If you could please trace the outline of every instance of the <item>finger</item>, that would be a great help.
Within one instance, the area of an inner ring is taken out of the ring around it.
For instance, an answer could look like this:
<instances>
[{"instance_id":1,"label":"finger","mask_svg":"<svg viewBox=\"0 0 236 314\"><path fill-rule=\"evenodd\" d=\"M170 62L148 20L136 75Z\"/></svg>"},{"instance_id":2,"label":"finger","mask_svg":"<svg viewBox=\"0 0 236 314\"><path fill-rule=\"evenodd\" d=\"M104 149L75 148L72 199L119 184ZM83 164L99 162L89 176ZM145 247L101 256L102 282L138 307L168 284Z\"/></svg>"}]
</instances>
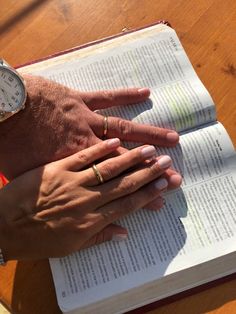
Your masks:
<instances>
[{"instance_id":1,"label":"finger","mask_svg":"<svg viewBox=\"0 0 236 314\"><path fill-rule=\"evenodd\" d=\"M147 88L127 88L125 89L113 90L109 90L93 92L79 92L80 96L88 107L92 110L102 109L107 108L113 106L117 106L131 104L144 101L150 96L150 90Z\"/></svg>"},{"instance_id":2,"label":"finger","mask_svg":"<svg viewBox=\"0 0 236 314\"><path fill-rule=\"evenodd\" d=\"M110 155L105 157L106 158L101 158L101 160L107 159L109 157L109 158L119 156L129 151L128 149L121 146L119 146L116 150L109 154Z\"/></svg>"},{"instance_id":3,"label":"finger","mask_svg":"<svg viewBox=\"0 0 236 314\"><path fill-rule=\"evenodd\" d=\"M164 205L164 199L160 196L158 197L152 201L145 205L145 209L151 210L153 211L157 211L161 209Z\"/></svg>"},{"instance_id":4,"label":"finger","mask_svg":"<svg viewBox=\"0 0 236 314\"><path fill-rule=\"evenodd\" d=\"M182 182L182 178L181 175L174 170L169 168L169 169L166 170L161 177L164 178L168 181L168 190L172 190L180 187ZM146 209L151 210L157 210L161 209L164 205L165 201L162 197L159 197L153 201L145 206Z\"/></svg>"},{"instance_id":5,"label":"finger","mask_svg":"<svg viewBox=\"0 0 236 314\"><path fill-rule=\"evenodd\" d=\"M138 190L147 184L161 176L166 169L170 167L171 163L171 158L168 156L162 156L155 161L151 162L147 165L146 165L139 169L118 177L99 186L99 188L101 195L105 195L107 197L100 197L97 201L97 208L106 204L107 203L119 198L123 197L126 195L131 194ZM162 179L168 184L167 180L164 178ZM94 189L94 187L89 189Z\"/></svg>"},{"instance_id":6,"label":"finger","mask_svg":"<svg viewBox=\"0 0 236 314\"><path fill-rule=\"evenodd\" d=\"M141 124L126 120L114 117L108 117L108 129L107 136L108 138L113 137L117 137L121 139L121 140L137 142L152 144L152 145L169 146L171 147L177 144L179 140L179 136L178 133L172 130Z\"/></svg>"},{"instance_id":7,"label":"finger","mask_svg":"<svg viewBox=\"0 0 236 314\"><path fill-rule=\"evenodd\" d=\"M108 128L106 136L108 138L117 137L125 141L130 141L155 145L171 147L176 145L179 141L179 137L178 133L172 130L156 127L149 125L141 124L134 122L115 117L108 116ZM96 114L96 118L91 126L94 132L99 138L103 138L104 126L104 118L102 115Z\"/></svg>"},{"instance_id":8,"label":"finger","mask_svg":"<svg viewBox=\"0 0 236 314\"><path fill-rule=\"evenodd\" d=\"M120 144L120 140L118 138L114 138L109 140L103 141L90 147L70 156L63 159L55 162L56 165L66 170L75 171L77 171L89 165L96 160L106 156L117 149L118 148Z\"/></svg>"},{"instance_id":9,"label":"finger","mask_svg":"<svg viewBox=\"0 0 236 314\"><path fill-rule=\"evenodd\" d=\"M182 176L177 172L173 169L169 168L164 172L165 173L161 176L167 179L168 183L168 190L172 190L180 187L182 183Z\"/></svg>"},{"instance_id":10,"label":"finger","mask_svg":"<svg viewBox=\"0 0 236 314\"><path fill-rule=\"evenodd\" d=\"M159 178L159 179L152 182L143 187L131 194L125 196L109 203L101 208L99 211L101 215L101 219L103 219L103 224L106 225L131 213L137 210L137 209L144 208L146 204L151 202L158 197L167 189L168 185L167 180L163 178Z\"/></svg>"},{"instance_id":11,"label":"finger","mask_svg":"<svg viewBox=\"0 0 236 314\"><path fill-rule=\"evenodd\" d=\"M120 226L113 224L111 224L109 225L99 232L90 239L81 247L80 248L82 249L90 247L96 245L100 244L107 241L123 241L126 239L127 239L128 234L126 229Z\"/></svg>"},{"instance_id":12,"label":"finger","mask_svg":"<svg viewBox=\"0 0 236 314\"><path fill-rule=\"evenodd\" d=\"M142 146L129 151L123 154L116 157L110 158L96 165L97 170L101 175L104 181L108 181L113 178L114 178L123 172L140 163L148 158L153 158L156 154L156 150L154 146ZM88 186L93 186L98 184L98 181L96 177L92 168L90 168L85 170L80 174L87 179L83 182Z\"/></svg>"},{"instance_id":13,"label":"finger","mask_svg":"<svg viewBox=\"0 0 236 314\"><path fill-rule=\"evenodd\" d=\"M109 157L113 157L121 155L129 151L128 149L121 146L119 147L113 152L109 155Z\"/></svg>"}]
</instances>

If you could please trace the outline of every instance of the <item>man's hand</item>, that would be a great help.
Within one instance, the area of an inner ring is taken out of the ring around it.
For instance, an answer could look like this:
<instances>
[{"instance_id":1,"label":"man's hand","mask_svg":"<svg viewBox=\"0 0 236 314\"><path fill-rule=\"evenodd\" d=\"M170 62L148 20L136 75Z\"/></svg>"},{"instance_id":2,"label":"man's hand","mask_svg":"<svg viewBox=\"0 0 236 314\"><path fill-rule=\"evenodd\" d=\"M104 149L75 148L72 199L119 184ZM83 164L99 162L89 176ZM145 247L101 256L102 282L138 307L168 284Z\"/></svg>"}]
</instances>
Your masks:
<instances>
[{"instance_id":1,"label":"man's hand","mask_svg":"<svg viewBox=\"0 0 236 314\"><path fill-rule=\"evenodd\" d=\"M134 88L125 90L113 91L89 92L79 92L40 77L25 75L24 78L26 82L28 96L25 109L9 119L0 124L0 141L1 145L0 160L0 169L10 180L26 171L52 161L58 160L99 142L103 134L104 122L104 118L91 110L134 103L141 102L148 98L150 93L148 89L138 89ZM123 140L139 142L164 146L174 146L178 141L178 134L173 131L139 124L113 117L109 117L108 138L117 137Z\"/></svg>"}]
</instances>

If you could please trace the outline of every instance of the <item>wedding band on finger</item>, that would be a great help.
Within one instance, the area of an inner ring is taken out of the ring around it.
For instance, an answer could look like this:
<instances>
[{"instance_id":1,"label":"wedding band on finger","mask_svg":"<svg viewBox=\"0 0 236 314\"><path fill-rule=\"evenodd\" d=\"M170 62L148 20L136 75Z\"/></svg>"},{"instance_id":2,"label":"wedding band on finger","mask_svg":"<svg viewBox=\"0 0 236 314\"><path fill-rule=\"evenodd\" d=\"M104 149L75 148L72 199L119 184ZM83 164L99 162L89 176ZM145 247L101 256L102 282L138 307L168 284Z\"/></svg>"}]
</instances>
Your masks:
<instances>
[{"instance_id":1,"label":"wedding band on finger","mask_svg":"<svg viewBox=\"0 0 236 314\"><path fill-rule=\"evenodd\" d=\"M106 116L104 116L103 125L103 139L105 139L107 135L108 131L108 117Z\"/></svg>"},{"instance_id":2,"label":"wedding band on finger","mask_svg":"<svg viewBox=\"0 0 236 314\"><path fill-rule=\"evenodd\" d=\"M100 172L95 164L93 164L92 168L97 179L99 184L105 183L104 182L104 180Z\"/></svg>"}]
</instances>

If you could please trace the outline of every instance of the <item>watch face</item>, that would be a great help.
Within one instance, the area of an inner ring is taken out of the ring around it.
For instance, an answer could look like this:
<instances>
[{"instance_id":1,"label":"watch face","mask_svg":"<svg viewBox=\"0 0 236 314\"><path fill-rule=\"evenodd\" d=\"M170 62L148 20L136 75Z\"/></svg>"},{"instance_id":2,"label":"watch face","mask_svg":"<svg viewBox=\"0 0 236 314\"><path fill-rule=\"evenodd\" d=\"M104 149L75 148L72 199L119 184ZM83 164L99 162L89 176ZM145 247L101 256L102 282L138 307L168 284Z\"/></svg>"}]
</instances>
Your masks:
<instances>
[{"instance_id":1,"label":"watch face","mask_svg":"<svg viewBox=\"0 0 236 314\"><path fill-rule=\"evenodd\" d=\"M7 112L12 112L16 111L21 107L24 102L25 98L25 88L23 83L18 75L13 71L9 69L4 67L0 67L0 111Z\"/></svg>"}]
</instances>

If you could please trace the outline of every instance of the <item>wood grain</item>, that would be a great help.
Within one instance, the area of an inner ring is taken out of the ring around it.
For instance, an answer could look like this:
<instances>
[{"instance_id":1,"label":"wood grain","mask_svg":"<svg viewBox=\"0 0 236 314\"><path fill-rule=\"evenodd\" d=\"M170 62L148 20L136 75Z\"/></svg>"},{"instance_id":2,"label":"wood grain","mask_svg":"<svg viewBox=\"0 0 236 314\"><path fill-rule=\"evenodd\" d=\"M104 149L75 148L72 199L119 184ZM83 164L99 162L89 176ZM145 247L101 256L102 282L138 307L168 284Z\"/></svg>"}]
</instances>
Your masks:
<instances>
[{"instance_id":1,"label":"wood grain","mask_svg":"<svg viewBox=\"0 0 236 314\"><path fill-rule=\"evenodd\" d=\"M161 19L169 20L177 32L197 73L213 97L217 106L218 118L226 127L236 145L236 37L236 0L206 0L190 1L178 0L174 1L136 0L66 0L20 0L0 0L1 15L0 20L0 56L7 60L11 65L17 65L52 54L56 52L94 40L118 33L125 27L130 29L146 25ZM6 267L0 267L0 300L16 313L25 314L55 314L60 313L56 302L51 275L47 261L39 261L35 262L10 262ZM158 308L148 313L157 314L188 314L212 313L216 314L236 313L236 279L226 283Z\"/></svg>"}]
</instances>

